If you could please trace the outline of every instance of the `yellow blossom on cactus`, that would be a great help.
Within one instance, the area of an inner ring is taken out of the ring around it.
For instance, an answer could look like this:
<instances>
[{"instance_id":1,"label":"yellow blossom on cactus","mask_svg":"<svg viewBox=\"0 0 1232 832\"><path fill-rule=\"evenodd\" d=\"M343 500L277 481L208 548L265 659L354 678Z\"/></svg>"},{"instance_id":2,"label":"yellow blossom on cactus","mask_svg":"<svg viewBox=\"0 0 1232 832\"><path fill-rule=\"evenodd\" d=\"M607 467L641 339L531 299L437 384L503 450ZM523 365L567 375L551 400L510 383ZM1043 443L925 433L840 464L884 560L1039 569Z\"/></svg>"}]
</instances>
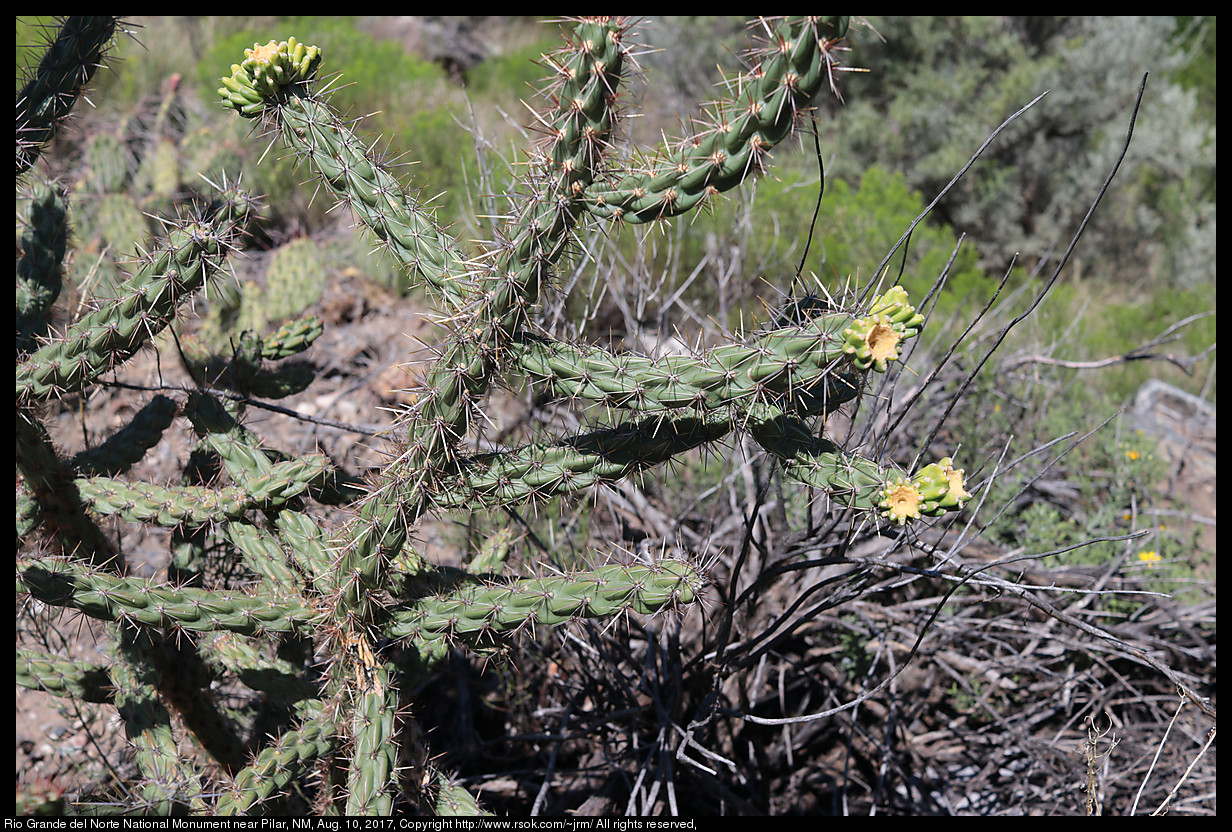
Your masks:
<instances>
[{"instance_id":1,"label":"yellow blossom on cactus","mask_svg":"<svg viewBox=\"0 0 1232 832\"><path fill-rule=\"evenodd\" d=\"M971 494L965 491L964 477L965 473L964 469L957 469L953 467L952 458L946 457L938 462L948 481L950 495L961 504L970 498Z\"/></svg>"},{"instance_id":2,"label":"yellow blossom on cactus","mask_svg":"<svg viewBox=\"0 0 1232 832\"><path fill-rule=\"evenodd\" d=\"M857 367L862 370L874 369L878 372L885 372L888 362L899 359L901 342L917 335L924 318L908 303L906 291L899 285L872 299L867 316L855 320L843 331L844 351L852 356Z\"/></svg>"},{"instance_id":3,"label":"yellow blossom on cactus","mask_svg":"<svg viewBox=\"0 0 1232 832\"><path fill-rule=\"evenodd\" d=\"M913 337L917 333L924 319L908 301L907 291L900 286L896 286L872 300L869 311L871 315L886 315L903 338Z\"/></svg>"},{"instance_id":4,"label":"yellow blossom on cactus","mask_svg":"<svg viewBox=\"0 0 1232 832\"><path fill-rule=\"evenodd\" d=\"M861 369L867 369L871 366L879 372L885 372L887 363L898 358L898 346L902 339L901 333L895 328L887 315L872 315L856 321L843 332L846 340L845 352L854 356L857 366Z\"/></svg>"},{"instance_id":5,"label":"yellow blossom on cactus","mask_svg":"<svg viewBox=\"0 0 1232 832\"><path fill-rule=\"evenodd\" d=\"M921 495L919 490L915 484L901 477L896 482L887 486L883 493L884 497L879 504L884 510L884 514L888 519L901 525L906 523L908 519L919 519Z\"/></svg>"},{"instance_id":6,"label":"yellow blossom on cactus","mask_svg":"<svg viewBox=\"0 0 1232 832\"><path fill-rule=\"evenodd\" d=\"M893 360L898 356L898 345L902 339L897 331L893 329L886 317L882 316L880 320L871 327L866 337L870 354L875 362L881 362Z\"/></svg>"}]
</instances>

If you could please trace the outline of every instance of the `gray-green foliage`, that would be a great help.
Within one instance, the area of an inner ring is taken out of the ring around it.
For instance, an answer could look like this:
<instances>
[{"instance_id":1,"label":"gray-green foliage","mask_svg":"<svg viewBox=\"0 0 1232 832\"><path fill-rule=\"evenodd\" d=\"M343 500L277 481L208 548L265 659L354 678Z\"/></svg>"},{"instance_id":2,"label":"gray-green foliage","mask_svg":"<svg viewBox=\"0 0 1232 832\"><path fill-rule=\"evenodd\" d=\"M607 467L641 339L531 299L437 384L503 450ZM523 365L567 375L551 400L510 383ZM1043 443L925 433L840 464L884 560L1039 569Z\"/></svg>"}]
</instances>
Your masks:
<instances>
[{"instance_id":1,"label":"gray-green foliage","mask_svg":"<svg viewBox=\"0 0 1232 832\"><path fill-rule=\"evenodd\" d=\"M1054 264L1083 216L1086 195L1097 190L1124 141L1124 114L1132 105L1145 72L1151 73L1131 152L1107 202L1113 207L1098 215L1085 237L1080 272L1121 281L1129 273L1183 286L1208 285L1214 281L1215 205L1214 201L1215 127L1201 116L1196 92L1175 79L1190 57L1173 36L1173 18L1113 17L1052 19L955 17L874 18L871 22L886 40L862 43L861 63L873 72L853 78L845 94L849 105L834 138L840 148L835 174L851 178L871 164L906 172L910 186L935 194L996 125L1038 94L1048 95L1004 132L982 163L938 208L937 217L972 236L988 264L998 270L1017 252L1031 269L1041 260Z\"/></svg>"}]
</instances>

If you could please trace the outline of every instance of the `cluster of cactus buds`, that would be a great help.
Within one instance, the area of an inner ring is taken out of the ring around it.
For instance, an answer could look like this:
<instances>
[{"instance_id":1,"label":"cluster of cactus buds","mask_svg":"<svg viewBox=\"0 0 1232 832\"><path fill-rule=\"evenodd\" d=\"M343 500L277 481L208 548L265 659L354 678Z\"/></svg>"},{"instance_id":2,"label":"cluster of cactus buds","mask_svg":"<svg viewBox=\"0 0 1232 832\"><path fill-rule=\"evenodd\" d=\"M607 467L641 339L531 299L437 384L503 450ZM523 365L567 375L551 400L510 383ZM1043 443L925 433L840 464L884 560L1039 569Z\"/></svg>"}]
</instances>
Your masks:
<instances>
[{"instance_id":1,"label":"cluster of cactus buds","mask_svg":"<svg viewBox=\"0 0 1232 832\"><path fill-rule=\"evenodd\" d=\"M899 477L885 488L884 497L879 504L884 511L886 517L901 525L912 519L918 519L922 516L937 516L962 508L971 495L964 488L964 470L954 468L952 459L947 457L922 469L909 479Z\"/></svg>"},{"instance_id":2,"label":"cluster of cactus buds","mask_svg":"<svg viewBox=\"0 0 1232 832\"><path fill-rule=\"evenodd\" d=\"M400 798L439 813L480 811L473 796L433 765L402 697L454 648L495 650L526 629L578 619L654 613L694 603L705 578L687 558L607 565L544 577L500 576L509 541L495 539L468 571L434 566L410 545L410 533L425 515L462 506L507 507L566 496L667 464L685 452L744 432L780 462L787 476L824 490L835 503L901 523L960 509L968 498L961 473L947 457L911 476L833 445L811 424L859 396L871 372L885 372L924 324L902 288L890 288L858 311L816 310L748 338L694 355L653 358L554 340L532 330L535 309L578 230L588 223L628 224L667 220L697 208L759 173L823 87L849 22L841 17L800 17L766 22L771 41L734 86L739 92L697 120L696 131L630 167L611 153L620 123L620 90L634 63L628 20L576 19L563 49L544 60L553 73L538 120L541 134L503 236L479 257L469 257L436 216L370 154L316 87L322 51L292 39L253 46L218 90L224 106L269 127L363 223L400 265L442 303L450 331L414 403L401 414L398 450L356 501L352 521L332 529L313 516L309 501L337 502L358 493L322 455L290 457L268 448L241 424L241 409L204 386L222 377L205 362L190 364L203 389L180 400L158 397L95 455L61 459L39 419L44 402L89 387L151 340L214 277L250 219L251 198L228 187L208 209L174 223L113 299L51 338L42 322L55 295L64 244L62 195L47 192L31 203L18 284L18 539L44 533L43 553L18 555L18 593L113 623L118 648L110 667L72 665L25 649L18 653L18 683L120 708L142 773L138 807L151 811L259 812L311 772L318 774L318 809L361 814L388 813ZM481 407L495 384L517 381L617 420L570 437L479 453L469 450ZM229 371L233 386L263 397L301 389L291 374L268 375L263 364L298 356L320 333L320 321L307 318L270 335L241 338ZM97 522L103 515L172 529L171 583L135 578ZM198 441L183 482L159 485L126 480L125 474L177 417L188 421ZM248 689L275 722L246 730L212 706L212 681L223 675ZM202 771L175 751L174 722L163 703L170 704L216 759L222 794L204 788ZM209 534L241 565L242 585L228 585L211 574ZM40 68L43 97L56 104L76 96L74 73ZM110 20L89 37L72 33L83 66L115 25ZM19 145L36 129L19 115ZM62 119L48 104L39 124Z\"/></svg>"},{"instance_id":3,"label":"cluster of cactus buds","mask_svg":"<svg viewBox=\"0 0 1232 832\"><path fill-rule=\"evenodd\" d=\"M220 92L229 105L246 115L260 114L271 101L278 100L296 85L311 81L321 60L320 50L314 46L305 46L292 37L286 42L278 43L272 40L267 45L254 44L253 49L245 50L246 58L241 64L232 65L232 75L222 79L224 87Z\"/></svg>"}]
</instances>

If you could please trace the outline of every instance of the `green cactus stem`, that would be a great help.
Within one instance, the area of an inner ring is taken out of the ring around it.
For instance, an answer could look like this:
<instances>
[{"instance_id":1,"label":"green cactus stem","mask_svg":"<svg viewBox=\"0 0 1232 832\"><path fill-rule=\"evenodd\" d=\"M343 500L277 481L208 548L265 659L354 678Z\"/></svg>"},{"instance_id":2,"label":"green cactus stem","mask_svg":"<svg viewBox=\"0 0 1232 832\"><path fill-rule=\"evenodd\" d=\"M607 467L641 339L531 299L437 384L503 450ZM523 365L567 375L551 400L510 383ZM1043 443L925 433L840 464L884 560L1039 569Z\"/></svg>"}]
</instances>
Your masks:
<instances>
[{"instance_id":1,"label":"green cactus stem","mask_svg":"<svg viewBox=\"0 0 1232 832\"><path fill-rule=\"evenodd\" d=\"M433 493L440 508L458 507L469 504L494 506L541 500L578 493L601 483L611 483L665 462L685 452L719 440L734 428L727 412L701 416L650 417L638 423L596 431L555 444L535 444L502 453L481 455L464 460L453 481Z\"/></svg>"},{"instance_id":2,"label":"green cactus stem","mask_svg":"<svg viewBox=\"0 0 1232 832\"><path fill-rule=\"evenodd\" d=\"M134 756L142 776L137 789L137 806L144 814L163 815L187 812L204 812L208 807L202 797L204 790L195 771L186 765L177 747L170 713L161 702L158 690L160 678L152 653L157 649L150 634L125 625L110 673L115 687L115 703L124 724L126 735L135 751Z\"/></svg>"},{"instance_id":3,"label":"green cactus stem","mask_svg":"<svg viewBox=\"0 0 1232 832\"><path fill-rule=\"evenodd\" d=\"M397 691L391 684L391 675L387 666L375 662L362 666L363 687L357 696L351 725L354 750L347 785L346 815L351 816L388 816L392 809L395 767L398 751L395 735L397 704Z\"/></svg>"},{"instance_id":4,"label":"green cactus stem","mask_svg":"<svg viewBox=\"0 0 1232 832\"><path fill-rule=\"evenodd\" d=\"M293 39L247 50L245 62L232 66L232 75L224 79L219 93L228 105L247 118L269 117L278 123L284 141L313 166L339 199L347 202L401 263L456 305L464 297L460 284L468 279L472 270L456 243L440 229L430 212L409 194L392 174L368 158L368 148L348 130L343 122L311 89L322 54L316 47L307 47Z\"/></svg>"},{"instance_id":5,"label":"green cactus stem","mask_svg":"<svg viewBox=\"0 0 1232 832\"><path fill-rule=\"evenodd\" d=\"M202 486L159 486L147 483L129 483L110 477L79 478L75 483L85 503L95 511L105 515L116 515L133 522L147 522L168 527L180 524L203 525L218 519L238 520L251 510L274 508L307 491L312 483L321 481L331 462L323 456L311 455L275 464L265 476L251 479L246 485L218 489Z\"/></svg>"},{"instance_id":6,"label":"green cactus stem","mask_svg":"<svg viewBox=\"0 0 1232 832\"><path fill-rule=\"evenodd\" d=\"M657 153L649 164L620 178L601 181L585 193L587 209L593 214L624 222L644 223L682 214L704 203L708 198L731 189L764 169L769 152L789 134L799 113L827 82L827 69L834 59L830 50L844 38L849 21L842 17L810 17L780 20L773 34L773 50L753 72L741 79L736 98L717 104L696 133Z\"/></svg>"},{"instance_id":7,"label":"green cactus stem","mask_svg":"<svg viewBox=\"0 0 1232 832\"><path fill-rule=\"evenodd\" d=\"M911 478L892 468L884 468L871 461L841 450L830 441L814 436L803 422L771 407L761 407L750 412L747 423L751 434L761 446L779 459L787 476L825 491L836 502L857 509L880 512L883 517L899 525L922 516L936 517L962 508L971 496L965 491L963 470L952 467L952 458L945 458L921 469Z\"/></svg>"},{"instance_id":8,"label":"green cactus stem","mask_svg":"<svg viewBox=\"0 0 1232 832\"><path fill-rule=\"evenodd\" d=\"M16 367L17 401L28 402L79 390L133 354L173 320L180 305L218 271L235 234L245 221L251 206L249 198L237 190L224 193L202 219L173 227L165 245L155 252L127 282L120 297L74 323L64 335L31 354Z\"/></svg>"},{"instance_id":9,"label":"green cactus stem","mask_svg":"<svg viewBox=\"0 0 1232 832\"><path fill-rule=\"evenodd\" d=\"M119 557L110 541L87 510L77 486L78 471L59 456L44 425L27 410L19 408L16 421L16 465L19 476L18 491L19 525L31 530L41 529L58 550L100 565L117 562Z\"/></svg>"},{"instance_id":10,"label":"green cactus stem","mask_svg":"<svg viewBox=\"0 0 1232 832\"><path fill-rule=\"evenodd\" d=\"M55 656L24 648L17 648L15 656L15 674L17 684L30 689L45 691L54 695L92 703L113 703L115 691L107 666L63 660Z\"/></svg>"},{"instance_id":11,"label":"green cactus stem","mask_svg":"<svg viewBox=\"0 0 1232 832\"><path fill-rule=\"evenodd\" d=\"M217 804L217 814L224 816L247 814L263 802L278 794L292 782L310 771L311 767L337 750L342 737L339 725L326 708L318 704L305 709L306 714L298 729L288 731L277 738L275 742L261 750L252 763L236 773L229 788L224 791Z\"/></svg>"},{"instance_id":12,"label":"green cactus stem","mask_svg":"<svg viewBox=\"0 0 1232 832\"><path fill-rule=\"evenodd\" d=\"M51 140L70 113L83 89L90 81L98 68L119 24L118 18L109 16L72 16L64 19L56 37L49 46L33 75L17 95L16 118L17 152L15 174L19 177L32 166L46 144Z\"/></svg>"},{"instance_id":13,"label":"green cactus stem","mask_svg":"<svg viewBox=\"0 0 1232 832\"><path fill-rule=\"evenodd\" d=\"M436 799L432 806L432 811L438 816L463 816L470 817L493 814L482 809L473 795L453 779L444 775L438 775Z\"/></svg>"},{"instance_id":14,"label":"green cactus stem","mask_svg":"<svg viewBox=\"0 0 1232 832\"><path fill-rule=\"evenodd\" d=\"M525 335L509 344L509 352L529 379L555 396L599 404L606 407L640 410L741 406L766 403L807 414L831 412L857 395L856 381L845 372L847 356L856 369L885 371L889 362L898 358L901 342L918 334L922 319L906 301L905 291L894 291L873 301L873 312L863 318L831 312L797 326L778 329L759 336L752 344L720 346L707 351L703 357L669 356L659 360L629 354L615 355L596 347L574 346Z\"/></svg>"},{"instance_id":15,"label":"green cactus stem","mask_svg":"<svg viewBox=\"0 0 1232 832\"><path fill-rule=\"evenodd\" d=\"M407 638L430 647L434 643L460 641L476 647L493 646L501 635L541 625L553 625L580 618L606 618L625 610L648 614L693 602L703 582L695 566L685 561L665 559L648 566L608 565L568 576L528 579L492 585L467 584L450 593L422 599L409 608L396 611L388 635L398 638Z\"/></svg>"}]
</instances>

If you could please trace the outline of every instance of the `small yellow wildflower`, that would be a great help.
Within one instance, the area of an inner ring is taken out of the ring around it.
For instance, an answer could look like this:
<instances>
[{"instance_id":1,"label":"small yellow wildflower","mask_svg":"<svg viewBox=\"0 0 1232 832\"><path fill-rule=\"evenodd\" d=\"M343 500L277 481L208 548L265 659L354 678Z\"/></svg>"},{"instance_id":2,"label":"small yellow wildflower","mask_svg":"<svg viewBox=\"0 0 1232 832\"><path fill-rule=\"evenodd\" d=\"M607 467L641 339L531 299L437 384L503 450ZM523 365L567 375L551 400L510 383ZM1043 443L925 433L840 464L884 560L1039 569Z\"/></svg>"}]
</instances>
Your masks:
<instances>
[{"instance_id":1,"label":"small yellow wildflower","mask_svg":"<svg viewBox=\"0 0 1232 832\"><path fill-rule=\"evenodd\" d=\"M1140 453L1136 449L1132 449L1127 452L1128 458L1132 461L1137 461L1140 457Z\"/></svg>"},{"instance_id":2,"label":"small yellow wildflower","mask_svg":"<svg viewBox=\"0 0 1232 832\"><path fill-rule=\"evenodd\" d=\"M1138 559L1149 568L1153 568L1155 564L1161 561L1161 557L1156 550L1145 550L1138 553Z\"/></svg>"}]
</instances>

